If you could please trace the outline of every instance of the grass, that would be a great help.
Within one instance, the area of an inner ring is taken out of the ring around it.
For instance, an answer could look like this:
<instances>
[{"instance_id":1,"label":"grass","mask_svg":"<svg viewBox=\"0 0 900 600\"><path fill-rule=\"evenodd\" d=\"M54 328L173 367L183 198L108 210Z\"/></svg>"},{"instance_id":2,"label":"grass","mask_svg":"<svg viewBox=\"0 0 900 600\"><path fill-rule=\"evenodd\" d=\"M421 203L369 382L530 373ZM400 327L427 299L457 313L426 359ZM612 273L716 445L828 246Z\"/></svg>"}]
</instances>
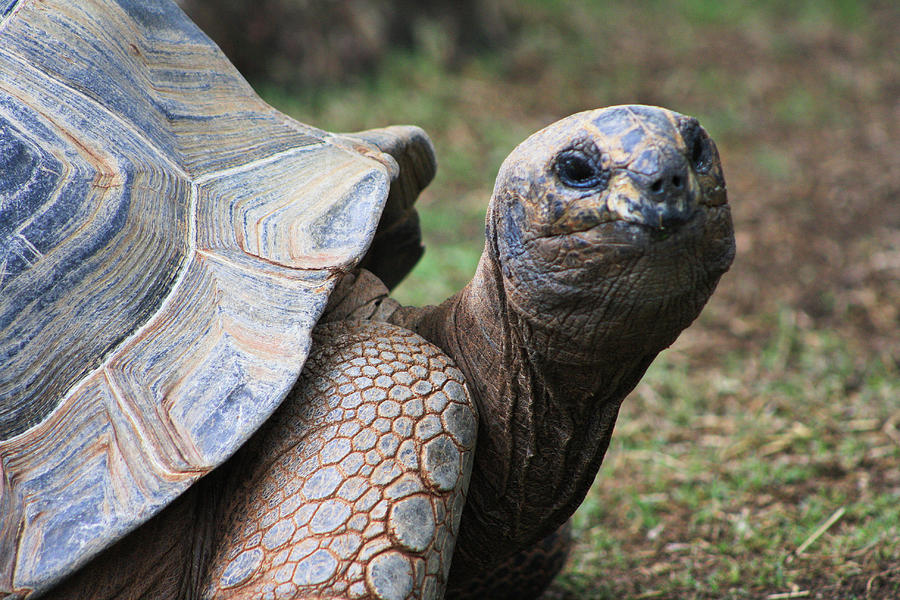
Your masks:
<instances>
[{"instance_id":1,"label":"grass","mask_svg":"<svg viewBox=\"0 0 900 600\"><path fill-rule=\"evenodd\" d=\"M818 594L847 585L862 585L900 565L900 440L896 428L899 417L900 380L896 366L876 362L860 366L853 349L831 332L802 329L784 318L759 356L735 354L713 368L697 369L676 345L656 362L623 409L610 451L591 492L574 518L578 547L570 570L554 587L553 598L641 598L652 592L667 598L758 598L794 589ZM900 591L900 571L879 580L876 598L889 598ZM818 536L816 531L836 514L837 518ZM850 593L822 597L855 597Z\"/></svg>"},{"instance_id":2,"label":"grass","mask_svg":"<svg viewBox=\"0 0 900 600\"><path fill-rule=\"evenodd\" d=\"M660 104L698 116L718 142L725 165L738 238L738 257L701 319L659 358L624 406L604 466L574 521L578 544L567 568L545 597L549 600L644 598L900 598L900 205L896 147L900 134L896 100L900 84L900 9L890 1L648 1L616 4L559 0L528 0L514 4L519 29L508 47L449 68L442 57L441 31L422 32L429 42L416 54L397 52L379 72L343 87L289 93L263 87L266 99L302 120L330 130L349 131L402 122L421 124L435 140L440 166L438 176L419 201L427 255L394 294L404 303L437 303L465 283L481 254L484 211L500 161L527 134L573 111L625 102Z\"/></svg>"}]
</instances>

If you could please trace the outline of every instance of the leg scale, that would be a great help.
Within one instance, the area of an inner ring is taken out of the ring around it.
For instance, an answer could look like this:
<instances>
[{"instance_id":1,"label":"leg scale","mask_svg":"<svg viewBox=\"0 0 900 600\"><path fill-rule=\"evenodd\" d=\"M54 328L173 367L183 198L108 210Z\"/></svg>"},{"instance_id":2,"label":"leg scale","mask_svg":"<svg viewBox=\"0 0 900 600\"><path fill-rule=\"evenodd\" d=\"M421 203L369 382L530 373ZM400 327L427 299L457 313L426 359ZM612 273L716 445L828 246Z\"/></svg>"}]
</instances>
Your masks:
<instances>
[{"instance_id":1,"label":"leg scale","mask_svg":"<svg viewBox=\"0 0 900 600\"><path fill-rule=\"evenodd\" d=\"M314 346L300 381L278 412L238 455L230 469L237 490L226 505L212 560L200 589L204 598L376 598L384 600L442 598L471 468L477 418L459 371L442 351L408 330L380 322L338 322L321 325L314 334Z\"/></svg>"}]
</instances>

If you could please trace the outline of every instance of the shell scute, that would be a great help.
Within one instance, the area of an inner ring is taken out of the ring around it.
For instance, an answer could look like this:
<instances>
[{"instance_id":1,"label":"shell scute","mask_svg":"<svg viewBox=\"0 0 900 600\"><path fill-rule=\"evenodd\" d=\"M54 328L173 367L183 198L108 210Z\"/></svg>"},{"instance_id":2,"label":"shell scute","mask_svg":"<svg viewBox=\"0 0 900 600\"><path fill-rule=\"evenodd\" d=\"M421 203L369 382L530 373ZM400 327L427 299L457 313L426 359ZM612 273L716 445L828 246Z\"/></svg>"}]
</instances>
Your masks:
<instances>
[{"instance_id":1,"label":"shell scute","mask_svg":"<svg viewBox=\"0 0 900 600\"><path fill-rule=\"evenodd\" d=\"M18 269L10 268L0 284L0 327L4 327L0 348L5 367L0 375L0 393L5 398L15 397L29 416L0 404L0 440L16 435L47 416L63 393L94 368L162 302L187 251L189 183L167 168L136 133L109 119L107 112L33 67L8 59L5 44L0 52L0 118L9 141L30 156L30 172L24 185L10 189L10 204L0 202L3 218L0 239L16 241L8 246L7 254L23 258Z\"/></svg>"}]
</instances>

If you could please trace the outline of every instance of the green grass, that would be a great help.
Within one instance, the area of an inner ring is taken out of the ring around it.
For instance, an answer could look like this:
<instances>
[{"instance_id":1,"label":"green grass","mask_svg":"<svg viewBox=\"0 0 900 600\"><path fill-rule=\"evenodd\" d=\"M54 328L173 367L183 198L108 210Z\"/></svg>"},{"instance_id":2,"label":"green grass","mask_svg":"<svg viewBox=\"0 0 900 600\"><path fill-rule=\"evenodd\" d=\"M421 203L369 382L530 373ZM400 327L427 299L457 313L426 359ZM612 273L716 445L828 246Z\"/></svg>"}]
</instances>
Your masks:
<instances>
[{"instance_id":1,"label":"green grass","mask_svg":"<svg viewBox=\"0 0 900 600\"><path fill-rule=\"evenodd\" d=\"M625 405L603 468L574 522L580 544L571 568L554 592L565 598L638 598L649 590L634 581L635 573L664 598L758 597L764 593L833 586L865 570L865 565L900 565L900 437L896 432L900 378L896 366L877 362L860 365L852 347L830 332L799 329L789 318L781 318L759 356L731 355L717 368L696 370L676 348L663 354ZM818 528L838 511L843 511L835 523L797 554ZM900 580L895 578L893 591L900 591Z\"/></svg>"}]
</instances>

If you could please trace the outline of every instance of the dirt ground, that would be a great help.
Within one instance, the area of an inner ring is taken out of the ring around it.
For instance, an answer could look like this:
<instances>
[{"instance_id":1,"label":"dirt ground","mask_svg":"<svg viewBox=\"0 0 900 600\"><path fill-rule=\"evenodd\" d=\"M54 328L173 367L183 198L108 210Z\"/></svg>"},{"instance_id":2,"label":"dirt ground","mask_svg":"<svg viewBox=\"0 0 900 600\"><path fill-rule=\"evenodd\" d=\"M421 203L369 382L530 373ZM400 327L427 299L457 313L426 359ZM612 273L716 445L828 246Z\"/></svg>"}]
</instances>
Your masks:
<instances>
[{"instance_id":1,"label":"dirt ground","mask_svg":"<svg viewBox=\"0 0 900 600\"><path fill-rule=\"evenodd\" d=\"M894 9L885 9L879 26L864 35L840 30L796 31L794 48L780 55L762 51L764 32L749 31L709 37L707 50L723 64L746 74L745 118L753 137L726 138L721 144L736 227L738 252L731 272L724 278L710 309L712 316L699 324L711 334L726 330L729 343L753 346L767 333L766 316L790 306L805 327L835 329L858 346L863 360L876 355L900 362L900 59L900 22ZM724 340L706 346L721 350Z\"/></svg>"}]
</instances>

